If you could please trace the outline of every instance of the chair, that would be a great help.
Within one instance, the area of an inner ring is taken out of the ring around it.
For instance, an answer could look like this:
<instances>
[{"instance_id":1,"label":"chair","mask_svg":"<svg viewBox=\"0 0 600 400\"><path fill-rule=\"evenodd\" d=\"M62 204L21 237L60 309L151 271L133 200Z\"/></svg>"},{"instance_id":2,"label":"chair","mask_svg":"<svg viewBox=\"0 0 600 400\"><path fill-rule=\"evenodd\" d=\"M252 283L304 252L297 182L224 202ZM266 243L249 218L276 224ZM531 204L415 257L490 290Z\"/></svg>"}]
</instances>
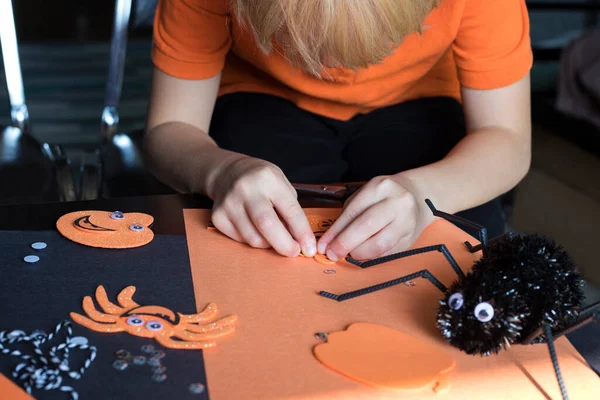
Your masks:
<instances>
[{"instance_id":1,"label":"chair","mask_svg":"<svg viewBox=\"0 0 600 400\"><path fill-rule=\"evenodd\" d=\"M0 42L11 110L11 126L0 126L0 204L35 203L57 201L70 201L76 199L76 192L70 169L69 161L60 147L47 144L41 144L31 135L28 109L26 104L11 0L0 0Z\"/></svg>"},{"instance_id":2,"label":"chair","mask_svg":"<svg viewBox=\"0 0 600 400\"><path fill-rule=\"evenodd\" d=\"M160 182L145 168L142 147L144 131L142 130L126 133L118 131L120 99L123 87L123 78L125 66L128 36L130 29L147 27L151 27L153 22L153 15L157 4L157 0L136 1L128 0L116 0L111 44L109 66L101 129L103 144L100 152L101 164L101 173L97 172L93 165L86 166L83 171L82 194L82 199L91 199L99 196L106 197L116 197L150 195L174 193L174 191ZM140 18L132 18L132 10L134 15Z\"/></svg>"}]
</instances>

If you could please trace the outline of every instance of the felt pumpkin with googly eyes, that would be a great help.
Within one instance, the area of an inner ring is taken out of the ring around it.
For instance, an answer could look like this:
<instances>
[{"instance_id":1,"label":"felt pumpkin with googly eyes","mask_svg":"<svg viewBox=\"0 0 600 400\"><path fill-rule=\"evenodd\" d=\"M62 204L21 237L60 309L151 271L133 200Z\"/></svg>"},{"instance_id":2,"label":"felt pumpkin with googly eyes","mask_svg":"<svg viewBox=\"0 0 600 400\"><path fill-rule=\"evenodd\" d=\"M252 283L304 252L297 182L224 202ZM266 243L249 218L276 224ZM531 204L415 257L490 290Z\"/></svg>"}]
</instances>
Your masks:
<instances>
[{"instance_id":1,"label":"felt pumpkin with googly eyes","mask_svg":"<svg viewBox=\"0 0 600 400\"><path fill-rule=\"evenodd\" d=\"M154 234L150 228L154 220L151 215L140 213L129 213L92 210L90 211L79 211L66 214L59 218L56 225L59 232L69 240L91 247L121 249L139 247L148 244L153 240Z\"/></svg>"}]
</instances>

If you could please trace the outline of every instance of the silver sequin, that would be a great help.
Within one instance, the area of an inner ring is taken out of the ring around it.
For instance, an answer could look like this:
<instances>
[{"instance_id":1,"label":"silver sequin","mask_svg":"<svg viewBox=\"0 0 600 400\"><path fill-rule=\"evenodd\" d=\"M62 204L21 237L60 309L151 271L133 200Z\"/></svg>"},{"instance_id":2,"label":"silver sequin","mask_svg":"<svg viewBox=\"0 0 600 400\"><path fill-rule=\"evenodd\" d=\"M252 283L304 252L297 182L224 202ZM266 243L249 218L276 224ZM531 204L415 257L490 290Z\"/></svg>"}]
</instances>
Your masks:
<instances>
[{"instance_id":1,"label":"silver sequin","mask_svg":"<svg viewBox=\"0 0 600 400\"><path fill-rule=\"evenodd\" d=\"M154 346L150 345L144 345L141 347L141 351L145 353L153 353L155 350Z\"/></svg>"},{"instance_id":2,"label":"silver sequin","mask_svg":"<svg viewBox=\"0 0 600 400\"><path fill-rule=\"evenodd\" d=\"M189 389L190 393L195 394L201 394L205 391L205 387L203 384L199 383L193 383L189 385Z\"/></svg>"},{"instance_id":3,"label":"silver sequin","mask_svg":"<svg viewBox=\"0 0 600 400\"><path fill-rule=\"evenodd\" d=\"M36 242L32 244L31 247L36 250L42 250L46 248L47 246L47 244L43 242Z\"/></svg>"},{"instance_id":4,"label":"silver sequin","mask_svg":"<svg viewBox=\"0 0 600 400\"><path fill-rule=\"evenodd\" d=\"M122 371L128 368L128 362L122 359L118 359L113 362L113 368L118 369L116 370Z\"/></svg>"},{"instance_id":5,"label":"silver sequin","mask_svg":"<svg viewBox=\"0 0 600 400\"><path fill-rule=\"evenodd\" d=\"M156 382L163 382L167 379L167 375L163 373L164 374L155 374L152 376L152 380L153 380Z\"/></svg>"},{"instance_id":6,"label":"silver sequin","mask_svg":"<svg viewBox=\"0 0 600 400\"><path fill-rule=\"evenodd\" d=\"M35 255L27 255L29 256L25 256L23 260L27 263L37 263L40 259L41 258Z\"/></svg>"}]
</instances>

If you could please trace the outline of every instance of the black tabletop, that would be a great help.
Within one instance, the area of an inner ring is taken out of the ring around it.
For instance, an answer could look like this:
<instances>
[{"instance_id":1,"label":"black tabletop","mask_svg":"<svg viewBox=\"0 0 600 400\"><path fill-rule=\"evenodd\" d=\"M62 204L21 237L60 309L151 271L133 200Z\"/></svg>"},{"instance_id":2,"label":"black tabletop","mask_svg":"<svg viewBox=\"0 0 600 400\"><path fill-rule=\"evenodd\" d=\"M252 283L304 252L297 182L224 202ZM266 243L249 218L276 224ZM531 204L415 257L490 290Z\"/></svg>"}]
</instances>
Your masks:
<instances>
[{"instance_id":1,"label":"black tabletop","mask_svg":"<svg viewBox=\"0 0 600 400\"><path fill-rule=\"evenodd\" d=\"M22 205L0 206L0 231L28 231L53 230L57 219L64 214L72 211L83 210L117 210L125 212L143 212L153 215L156 220L152 230L158 235L184 235L183 208L209 208L213 205L210 200L202 196L188 195L162 195L156 196L108 199L80 202ZM566 336L596 372L600 374L600 324L589 324ZM333 201L302 197L301 204L305 207L338 207L342 204Z\"/></svg>"}]
</instances>

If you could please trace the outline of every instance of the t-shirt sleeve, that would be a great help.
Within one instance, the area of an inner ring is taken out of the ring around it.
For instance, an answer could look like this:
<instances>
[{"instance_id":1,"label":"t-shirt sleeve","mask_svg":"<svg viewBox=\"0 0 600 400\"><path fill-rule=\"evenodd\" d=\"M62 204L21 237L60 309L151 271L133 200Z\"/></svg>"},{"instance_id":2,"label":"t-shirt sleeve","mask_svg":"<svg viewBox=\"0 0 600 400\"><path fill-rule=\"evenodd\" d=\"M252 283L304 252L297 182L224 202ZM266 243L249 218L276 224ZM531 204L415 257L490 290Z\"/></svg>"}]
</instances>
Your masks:
<instances>
[{"instance_id":1,"label":"t-shirt sleeve","mask_svg":"<svg viewBox=\"0 0 600 400\"><path fill-rule=\"evenodd\" d=\"M461 85L474 89L487 90L507 86L520 80L530 71L533 61L530 39L529 20L525 0L466 0L465 7L453 48L458 75Z\"/></svg>"},{"instance_id":2,"label":"t-shirt sleeve","mask_svg":"<svg viewBox=\"0 0 600 400\"><path fill-rule=\"evenodd\" d=\"M215 76L223 69L226 56L232 44L229 27L229 0L160 0L157 8L154 25L152 59L155 66L167 74L182 79L205 79Z\"/></svg>"}]
</instances>

